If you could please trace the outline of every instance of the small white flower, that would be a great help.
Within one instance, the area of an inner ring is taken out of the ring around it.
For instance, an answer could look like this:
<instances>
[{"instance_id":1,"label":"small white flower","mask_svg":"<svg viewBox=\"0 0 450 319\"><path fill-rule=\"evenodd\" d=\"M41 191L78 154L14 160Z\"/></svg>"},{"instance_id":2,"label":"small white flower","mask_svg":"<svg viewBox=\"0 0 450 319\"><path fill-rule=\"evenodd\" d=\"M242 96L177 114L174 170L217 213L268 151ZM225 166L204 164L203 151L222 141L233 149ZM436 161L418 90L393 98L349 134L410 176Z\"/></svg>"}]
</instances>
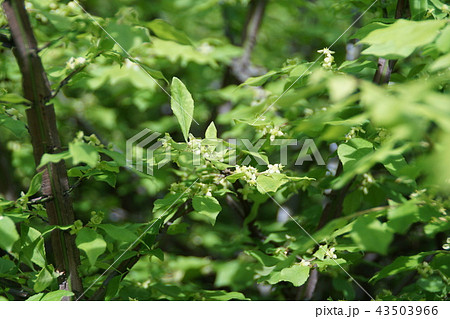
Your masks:
<instances>
[{"instance_id":1,"label":"small white flower","mask_svg":"<svg viewBox=\"0 0 450 319\"><path fill-rule=\"evenodd\" d=\"M270 134L270 141L272 142L277 138L275 137L283 136L284 134L280 129L279 127L273 127L275 128L271 128L268 133Z\"/></svg>"},{"instance_id":2,"label":"small white flower","mask_svg":"<svg viewBox=\"0 0 450 319\"><path fill-rule=\"evenodd\" d=\"M275 173L280 173L283 168L283 165L279 164L268 164L268 168L264 173L272 174Z\"/></svg>"},{"instance_id":3,"label":"small white flower","mask_svg":"<svg viewBox=\"0 0 450 319\"><path fill-rule=\"evenodd\" d=\"M331 55L335 53L336 52L332 51L328 48L325 48L317 51L318 53L322 53L326 55Z\"/></svg>"},{"instance_id":4,"label":"small white flower","mask_svg":"<svg viewBox=\"0 0 450 319\"><path fill-rule=\"evenodd\" d=\"M303 260L299 263L301 266L310 266L311 264L309 261Z\"/></svg>"},{"instance_id":5,"label":"small white flower","mask_svg":"<svg viewBox=\"0 0 450 319\"><path fill-rule=\"evenodd\" d=\"M338 258L337 257L337 255L333 252L335 252L335 248L333 247L329 248L328 248L326 252L326 254L329 258L334 259Z\"/></svg>"},{"instance_id":6,"label":"small white flower","mask_svg":"<svg viewBox=\"0 0 450 319\"><path fill-rule=\"evenodd\" d=\"M450 237L447 237L446 243L441 247L445 250L450 250Z\"/></svg>"},{"instance_id":7,"label":"small white flower","mask_svg":"<svg viewBox=\"0 0 450 319\"><path fill-rule=\"evenodd\" d=\"M33 8L33 4L31 2L27 1L25 1L25 6L26 10L31 10Z\"/></svg>"},{"instance_id":8,"label":"small white flower","mask_svg":"<svg viewBox=\"0 0 450 319\"><path fill-rule=\"evenodd\" d=\"M214 47L207 43L208 42L203 42L198 48L197 46L197 51L201 53L206 55L213 52L214 51Z\"/></svg>"},{"instance_id":9,"label":"small white flower","mask_svg":"<svg viewBox=\"0 0 450 319\"><path fill-rule=\"evenodd\" d=\"M86 63L86 59L83 57L79 57L77 58L71 57L67 62L66 64L69 69L74 70L80 66L84 65Z\"/></svg>"},{"instance_id":10,"label":"small white flower","mask_svg":"<svg viewBox=\"0 0 450 319\"><path fill-rule=\"evenodd\" d=\"M70 1L67 5L69 8L73 9L77 9L78 7L78 6L74 1Z\"/></svg>"},{"instance_id":11,"label":"small white flower","mask_svg":"<svg viewBox=\"0 0 450 319\"><path fill-rule=\"evenodd\" d=\"M321 53L325 55L324 62L323 60L322 66L326 69L330 69L332 68L332 64L334 61L334 57L331 55L335 53L335 52L328 49L329 48L325 48L316 52Z\"/></svg>"}]
</instances>

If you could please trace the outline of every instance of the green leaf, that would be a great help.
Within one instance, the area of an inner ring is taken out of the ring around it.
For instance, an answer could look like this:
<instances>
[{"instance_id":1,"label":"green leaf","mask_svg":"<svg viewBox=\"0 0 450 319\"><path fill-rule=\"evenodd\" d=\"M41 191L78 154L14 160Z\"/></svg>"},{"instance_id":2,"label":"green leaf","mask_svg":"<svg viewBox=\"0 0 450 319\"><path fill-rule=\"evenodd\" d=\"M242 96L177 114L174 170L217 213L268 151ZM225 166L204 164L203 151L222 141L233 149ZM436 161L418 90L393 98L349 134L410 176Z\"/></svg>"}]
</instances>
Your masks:
<instances>
[{"instance_id":1,"label":"green leaf","mask_svg":"<svg viewBox=\"0 0 450 319\"><path fill-rule=\"evenodd\" d=\"M46 294L42 293L39 293L32 296L25 300L28 301L60 301L64 297L70 297L74 296L74 293L70 291L62 290L58 290Z\"/></svg>"},{"instance_id":2,"label":"green leaf","mask_svg":"<svg viewBox=\"0 0 450 319\"><path fill-rule=\"evenodd\" d=\"M169 84L169 81L166 79L161 71L153 69L141 62L137 61L132 61L139 64L152 78L162 80Z\"/></svg>"},{"instance_id":3,"label":"green leaf","mask_svg":"<svg viewBox=\"0 0 450 319\"><path fill-rule=\"evenodd\" d=\"M121 276L115 276L110 280L106 289L105 300L105 301L109 301L110 300L116 296L120 288Z\"/></svg>"},{"instance_id":4,"label":"green leaf","mask_svg":"<svg viewBox=\"0 0 450 319\"><path fill-rule=\"evenodd\" d=\"M158 199L154 202L153 212L159 214L166 213L170 212L169 213L174 210L181 204L185 202L187 198L183 195L179 193L177 193L173 194L169 193L164 198Z\"/></svg>"},{"instance_id":5,"label":"green leaf","mask_svg":"<svg viewBox=\"0 0 450 319\"><path fill-rule=\"evenodd\" d=\"M85 252L88 258L89 262L92 266L96 263L97 259L106 249L106 243L101 235L97 233L93 230L89 228L83 228L77 233L76 244L79 249Z\"/></svg>"},{"instance_id":6,"label":"green leaf","mask_svg":"<svg viewBox=\"0 0 450 319\"><path fill-rule=\"evenodd\" d=\"M126 158L124 154L118 152L105 149L100 149L99 152L107 155L116 163L120 166L126 166Z\"/></svg>"},{"instance_id":7,"label":"green leaf","mask_svg":"<svg viewBox=\"0 0 450 319\"><path fill-rule=\"evenodd\" d=\"M160 260L160 261L164 261L164 252L159 248L158 248L151 250L147 251L148 254L152 256L154 256Z\"/></svg>"},{"instance_id":8,"label":"green leaf","mask_svg":"<svg viewBox=\"0 0 450 319\"><path fill-rule=\"evenodd\" d=\"M260 193L264 194L270 192L275 192L284 184L290 180L283 174L279 174L275 173L274 174L266 175L259 175L256 180L257 182L257 188Z\"/></svg>"},{"instance_id":9,"label":"green leaf","mask_svg":"<svg viewBox=\"0 0 450 319\"><path fill-rule=\"evenodd\" d=\"M357 165L359 160L360 160L369 154L373 152L373 144L370 142L360 138L353 138L346 143L339 145L338 150L338 154L339 158L343 165L344 171L352 171Z\"/></svg>"},{"instance_id":10,"label":"green leaf","mask_svg":"<svg viewBox=\"0 0 450 319\"><path fill-rule=\"evenodd\" d=\"M382 163L389 172L394 176L398 177L402 176L402 171L404 171L408 166L408 165L403 155L399 154L394 154L382 160Z\"/></svg>"},{"instance_id":11,"label":"green leaf","mask_svg":"<svg viewBox=\"0 0 450 319\"><path fill-rule=\"evenodd\" d=\"M214 122L211 122L207 129L206 128L205 137L207 139L217 139L217 130L215 126Z\"/></svg>"},{"instance_id":12,"label":"green leaf","mask_svg":"<svg viewBox=\"0 0 450 319\"><path fill-rule=\"evenodd\" d=\"M364 38L370 33L375 30L386 28L390 25L385 23L379 22L373 22L358 29L356 33L352 36L350 37L353 39L360 39Z\"/></svg>"},{"instance_id":13,"label":"green leaf","mask_svg":"<svg viewBox=\"0 0 450 319\"><path fill-rule=\"evenodd\" d=\"M306 266L302 266L297 264L295 264L288 268L283 268L280 272L276 272L272 273L268 281L269 284L275 284L281 281L291 282L294 286L299 287L305 283L309 276L310 267Z\"/></svg>"},{"instance_id":14,"label":"green leaf","mask_svg":"<svg viewBox=\"0 0 450 319\"><path fill-rule=\"evenodd\" d=\"M9 93L0 96L0 103L4 103L6 104L10 103L15 104L22 104L29 105L32 103L23 97L14 93Z\"/></svg>"},{"instance_id":15,"label":"green leaf","mask_svg":"<svg viewBox=\"0 0 450 319\"><path fill-rule=\"evenodd\" d=\"M10 116L2 114L0 114L0 126L2 126L6 128L12 132L15 135L20 138L24 136L28 133L25 123L20 120L11 118Z\"/></svg>"},{"instance_id":16,"label":"green leaf","mask_svg":"<svg viewBox=\"0 0 450 319\"><path fill-rule=\"evenodd\" d=\"M73 164L76 165L80 163L85 163L91 167L95 167L99 160L99 155L97 149L92 145L81 142L69 143L69 151L73 159Z\"/></svg>"},{"instance_id":17,"label":"green leaf","mask_svg":"<svg viewBox=\"0 0 450 319\"><path fill-rule=\"evenodd\" d=\"M52 269L48 269L51 267L49 266L42 268L37 277L34 284L33 288L35 292L40 292L44 290L49 286L50 286L55 278L54 278Z\"/></svg>"},{"instance_id":18,"label":"green leaf","mask_svg":"<svg viewBox=\"0 0 450 319\"><path fill-rule=\"evenodd\" d=\"M172 224L168 227L167 232L167 234L172 235L174 235L184 233L186 232L189 225L186 223L178 223L176 224Z\"/></svg>"},{"instance_id":19,"label":"green leaf","mask_svg":"<svg viewBox=\"0 0 450 319\"><path fill-rule=\"evenodd\" d=\"M126 24L122 24L111 22L106 26L106 30L121 46L123 48L128 51L133 48L138 47L143 44L150 41L149 32L145 27L137 26L131 26ZM110 43L111 39L107 39L105 41Z\"/></svg>"},{"instance_id":20,"label":"green leaf","mask_svg":"<svg viewBox=\"0 0 450 319\"><path fill-rule=\"evenodd\" d=\"M355 292L352 283L352 281L348 278L337 277L332 280L333 288L337 290L342 292L345 300L353 300L355 297Z\"/></svg>"},{"instance_id":21,"label":"green leaf","mask_svg":"<svg viewBox=\"0 0 450 319\"><path fill-rule=\"evenodd\" d=\"M279 73L275 71L270 71L265 74L261 76L255 77L249 77L245 82L240 85L240 87L245 85L252 86L261 86L273 76Z\"/></svg>"},{"instance_id":22,"label":"green leaf","mask_svg":"<svg viewBox=\"0 0 450 319\"><path fill-rule=\"evenodd\" d=\"M31 180L29 189L25 196L29 197L35 194L40 190L42 183L42 178L43 172L39 172Z\"/></svg>"},{"instance_id":23,"label":"green leaf","mask_svg":"<svg viewBox=\"0 0 450 319\"><path fill-rule=\"evenodd\" d=\"M44 293L40 293L36 294L32 296L25 300L26 301L40 301L44 295Z\"/></svg>"},{"instance_id":24,"label":"green leaf","mask_svg":"<svg viewBox=\"0 0 450 319\"><path fill-rule=\"evenodd\" d=\"M207 217L208 217L208 221L213 225L215 224L216 219L218 215L222 209L218 201L214 197L206 196L195 196L193 199L193 207L197 213L198 213Z\"/></svg>"},{"instance_id":25,"label":"green leaf","mask_svg":"<svg viewBox=\"0 0 450 319\"><path fill-rule=\"evenodd\" d=\"M434 269L438 270L444 274L445 276L450 277L450 254L448 253L439 253L434 256L434 257L430 264Z\"/></svg>"},{"instance_id":26,"label":"green leaf","mask_svg":"<svg viewBox=\"0 0 450 319\"><path fill-rule=\"evenodd\" d=\"M417 280L416 284L421 288L429 292L436 293L443 291L447 286L442 280L442 278L437 275L432 275L434 276L427 277L425 278L423 277Z\"/></svg>"},{"instance_id":27,"label":"green leaf","mask_svg":"<svg viewBox=\"0 0 450 319\"><path fill-rule=\"evenodd\" d=\"M429 65L429 70L432 72L438 71L443 69L450 68L450 53L436 59L433 63Z\"/></svg>"},{"instance_id":28,"label":"green leaf","mask_svg":"<svg viewBox=\"0 0 450 319\"><path fill-rule=\"evenodd\" d=\"M358 84L355 78L351 76L337 76L332 78L328 82L328 88L330 95L331 101L335 102L339 101L347 97L355 91L358 85Z\"/></svg>"},{"instance_id":29,"label":"green leaf","mask_svg":"<svg viewBox=\"0 0 450 319\"><path fill-rule=\"evenodd\" d=\"M372 216L362 216L357 219L353 225L351 236L354 241L362 250L376 252L385 255L393 238L393 234L385 223L382 224L379 220Z\"/></svg>"},{"instance_id":30,"label":"green leaf","mask_svg":"<svg viewBox=\"0 0 450 319\"><path fill-rule=\"evenodd\" d=\"M440 51L443 53L449 53L450 51L450 25L447 25L442 31L436 42L436 45L439 51Z\"/></svg>"},{"instance_id":31,"label":"green leaf","mask_svg":"<svg viewBox=\"0 0 450 319\"><path fill-rule=\"evenodd\" d=\"M253 257L259 261L264 267L271 267L277 265L281 260L278 258L264 254L263 252L256 250L252 250L250 251L245 251L247 254Z\"/></svg>"},{"instance_id":32,"label":"green leaf","mask_svg":"<svg viewBox=\"0 0 450 319\"><path fill-rule=\"evenodd\" d=\"M15 263L12 261L4 258L0 258L0 274L6 274L12 269L15 267Z\"/></svg>"},{"instance_id":33,"label":"green leaf","mask_svg":"<svg viewBox=\"0 0 450 319\"><path fill-rule=\"evenodd\" d=\"M63 297L70 297L74 296L74 293L70 291L62 290L57 290L59 291L54 291L46 294L39 300L42 301L61 301Z\"/></svg>"},{"instance_id":34,"label":"green leaf","mask_svg":"<svg viewBox=\"0 0 450 319\"><path fill-rule=\"evenodd\" d=\"M8 252L10 252L14 244L20 237L17 231L14 223L11 218L10 218L6 216L0 216L0 248L7 251Z\"/></svg>"},{"instance_id":35,"label":"green leaf","mask_svg":"<svg viewBox=\"0 0 450 319\"><path fill-rule=\"evenodd\" d=\"M62 160L66 160L71 158L71 154L69 151L65 151L60 153L52 154L45 153L42 157L39 165L38 168L40 168L44 166L49 163L57 163L61 161Z\"/></svg>"},{"instance_id":36,"label":"green leaf","mask_svg":"<svg viewBox=\"0 0 450 319\"><path fill-rule=\"evenodd\" d=\"M417 205L414 201L410 201L406 203L388 210L388 220L387 224L393 231L404 235L410 226L410 225L419 220L419 209Z\"/></svg>"},{"instance_id":37,"label":"green leaf","mask_svg":"<svg viewBox=\"0 0 450 319\"><path fill-rule=\"evenodd\" d=\"M206 290L201 292L202 295L205 300L214 301L228 301L233 299L238 300L248 300L242 293L238 292L227 292L222 290L218 291L210 291Z\"/></svg>"},{"instance_id":38,"label":"green leaf","mask_svg":"<svg viewBox=\"0 0 450 319\"><path fill-rule=\"evenodd\" d=\"M23 224L21 226L21 239L22 243L21 252L21 257L23 261L32 267L31 263L35 263L37 265L41 267L46 267L46 254L44 246L44 239L41 233L33 227L29 227Z\"/></svg>"},{"instance_id":39,"label":"green leaf","mask_svg":"<svg viewBox=\"0 0 450 319\"><path fill-rule=\"evenodd\" d=\"M376 282L381 279L403 272L416 269L418 265L422 262L425 257L435 252L424 252L419 254L410 256L402 256L397 258L389 265L385 267L372 277L369 282Z\"/></svg>"},{"instance_id":40,"label":"green leaf","mask_svg":"<svg viewBox=\"0 0 450 319\"><path fill-rule=\"evenodd\" d=\"M188 142L188 137L190 128L193 118L194 106L194 102L191 95L185 86L178 78L174 77L172 80L171 89L171 107L173 112L177 118L183 134L185 141Z\"/></svg>"},{"instance_id":41,"label":"green leaf","mask_svg":"<svg viewBox=\"0 0 450 319\"><path fill-rule=\"evenodd\" d=\"M399 20L388 27L370 32L365 38L360 41L362 43L369 44L369 47L361 53L368 55L373 55L389 59L394 59L405 58L412 54L416 49L432 42L439 33L439 31L446 23L446 21L433 20L421 21L415 21Z\"/></svg>"},{"instance_id":42,"label":"green leaf","mask_svg":"<svg viewBox=\"0 0 450 319\"><path fill-rule=\"evenodd\" d=\"M411 19L414 20L422 20L428 8L428 0L411 0L409 1L411 13Z\"/></svg>"},{"instance_id":43,"label":"green leaf","mask_svg":"<svg viewBox=\"0 0 450 319\"><path fill-rule=\"evenodd\" d=\"M156 19L146 24L148 25L146 26L158 37L162 39L167 40L178 42L178 43L187 45L191 45L192 43L188 36L183 32L177 29L165 21L161 19Z\"/></svg>"},{"instance_id":44,"label":"green leaf","mask_svg":"<svg viewBox=\"0 0 450 319\"><path fill-rule=\"evenodd\" d=\"M137 235L128 229L124 226L120 226L109 224L101 224L97 226L97 227L105 231L107 235L120 242L131 243L135 241L138 237Z\"/></svg>"}]
</instances>

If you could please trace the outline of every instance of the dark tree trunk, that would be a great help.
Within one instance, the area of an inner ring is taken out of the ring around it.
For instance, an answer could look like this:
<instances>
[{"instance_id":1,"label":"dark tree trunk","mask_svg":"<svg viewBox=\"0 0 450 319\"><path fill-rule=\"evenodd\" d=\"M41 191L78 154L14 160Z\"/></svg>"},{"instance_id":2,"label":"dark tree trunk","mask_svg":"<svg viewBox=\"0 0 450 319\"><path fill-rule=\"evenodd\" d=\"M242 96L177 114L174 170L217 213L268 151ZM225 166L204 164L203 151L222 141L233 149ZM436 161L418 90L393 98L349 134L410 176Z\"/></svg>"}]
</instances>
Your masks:
<instances>
[{"instance_id":1,"label":"dark tree trunk","mask_svg":"<svg viewBox=\"0 0 450 319\"><path fill-rule=\"evenodd\" d=\"M60 142L53 105L47 104L51 96L51 90L49 82L38 53L37 43L25 8L23 0L6 0L2 5L8 21L14 45L13 51L19 65L22 76L22 84L25 98L31 102L31 106L27 111L27 118L33 149L35 164L39 164L44 153L60 153ZM46 208L50 224L63 226L74 224L74 214L72 204L67 192L69 187L67 173L64 162L51 163L39 169L43 174L41 191L44 196L51 197L51 201L46 202ZM59 278L60 288L73 291L76 295L81 293L83 289L77 268L79 264L79 252L75 244L75 238L67 232L56 230L52 232L51 239L55 268L63 275Z\"/></svg>"}]
</instances>

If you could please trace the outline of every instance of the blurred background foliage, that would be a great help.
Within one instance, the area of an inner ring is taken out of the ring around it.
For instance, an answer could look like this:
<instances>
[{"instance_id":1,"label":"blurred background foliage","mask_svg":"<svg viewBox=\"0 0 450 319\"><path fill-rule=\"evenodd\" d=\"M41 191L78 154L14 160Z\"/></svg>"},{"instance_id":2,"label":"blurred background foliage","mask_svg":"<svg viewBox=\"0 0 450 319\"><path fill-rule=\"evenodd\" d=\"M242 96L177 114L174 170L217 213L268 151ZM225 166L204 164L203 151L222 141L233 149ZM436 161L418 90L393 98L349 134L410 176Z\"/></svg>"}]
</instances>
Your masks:
<instances>
[{"instance_id":1,"label":"blurred background foliage","mask_svg":"<svg viewBox=\"0 0 450 319\"><path fill-rule=\"evenodd\" d=\"M128 273L117 277L108 284L105 300L118 299L222 300L235 299L270 300L338 299L359 300L370 298L341 270L342 266L377 299L447 299L450 272L448 251L449 209L450 104L449 87L450 45L449 8L441 1L409 1L406 26L394 21L397 1L378 1L359 19L374 1L290 0L265 1L235 0L110 1L92 0L79 2L96 20L95 23L75 2L43 0L25 2L41 50L40 55L54 90L70 75L70 80L53 100L63 146L82 139L93 145L124 153L126 140L145 128L168 134L178 143L184 139L170 106L169 85L173 76L181 79L193 96L195 107L191 133L199 139L213 120L220 138L259 138L261 126L281 127L285 137L302 141L313 138L327 165L318 166L311 162L293 166L301 147L289 148L288 174L315 180L288 183L269 195L284 206L280 208L265 193L246 187L243 181L236 192L240 207L257 212L249 228L225 195L214 194L223 209L213 226L194 213L183 218L183 225L158 235L149 233L151 246ZM89 238L92 228L106 245L99 254L85 249L80 270L86 287L137 237L139 227L158 215L157 200L166 199L173 183L190 181L183 168L169 165L148 176L123 167L116 171L118 160L97 168L103 173L84 180L72 193L76 217L82 224L72 228ZM19 202L35 174L31 143L26 128L25 105L20 98L20 72L10 48L0 48L0 194L4 199L0 213L44 233L42 222L19 214L44 214L42 206L29 209ZM0 294L8 299L20 299L7 284L11 281L29 295L56 290L54 278L36 288L44 276L43 269L52 277L56 276L31 256L25 271L19 263L25 243L14 240L15 248L2 246ZM398 60L388 86L372 83L380 58ZM323 58L317 51L335 42L333 67L329 70L321 66ZM276 149L266 143L261 150L273 164L279 161ZM296 223L300 223L332 256L324 256ZM78 180L77 161L67 160L72 184ZM10 36L4 15L0 17L0 34ZM251 31L259 7L261 24ZM19 272L27 273L14 279Z\"/></svg>"}]
</instances>

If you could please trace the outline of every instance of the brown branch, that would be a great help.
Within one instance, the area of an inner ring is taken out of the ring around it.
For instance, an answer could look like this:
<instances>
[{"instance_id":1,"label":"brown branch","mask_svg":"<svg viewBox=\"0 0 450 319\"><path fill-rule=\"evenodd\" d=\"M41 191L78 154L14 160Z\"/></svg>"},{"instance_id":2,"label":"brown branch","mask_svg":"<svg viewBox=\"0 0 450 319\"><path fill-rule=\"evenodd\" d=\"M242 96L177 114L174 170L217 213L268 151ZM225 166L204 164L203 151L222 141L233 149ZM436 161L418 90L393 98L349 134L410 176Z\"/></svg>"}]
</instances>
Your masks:
<instances>
[{"instance_id":1,"label":"brown branch","mask_svg":"<svg viewBox=\"0 0 450 319\"><path fill-rule=\"evenodd\" d=\"M317 269L318 268L313 268L311 271L306 287L304 300L310 300L313 298L315 290L317 286L317 284L319 277L319 273Z\"/></svg>"},{"instance_id":2,"label":"brown branch","mask_svg":"<svg viewBox=\"0 0 450 319\"><path fill-rule=\"evenodd\" d=\"M268 0L252 0L250 3L247 18L243 32L240 46L243 48L243 55L239 58L233 61L231 65L226 69L222 85L223 87L236 81L240 83L244 82L248 77L260 75L262 73L262 69L256 67L251 64L251 56L257 41L257 36L261 26ZM233 42L233 38L229 35L230 41Z\"/></svg>"},{"instance_id":3,"label":"brown branch","mask_svg":"<svg viewBox=\"0 0 450 319\"><path fill-rule=\"evenodd\" d=\"M40 48L39 47L38 52L40 52L44 50L45 49L50 47L56 43L60 40L64 38L63 36L60 37L54 40L50 41L44 45Z\"/></svg>"},{"instance_id":4,"label":"brown branch","mask_svg":"<svg viewBox=\"0 0 450 319\"><path fill-rule=\"evenodd\" d=\"M38 165L44 153L56 154L60 152L60 144L59 135L56 124L56 118L53 106L45 103L51 98L51 88L39 55L37 44L23 0L5 0L2 5L11 31L11 35L14 42L14 53L22 75L22 85L25 98L33 104L27 111L27 118L33 149L33 153L36 165ZM43 196L53 197L53 200L45 203L47 213L51 225L58 225L62 226L74 224L74 214L71 199L64 194L69 189L67 173L64 162L60 161L59 163L50 163L39 170L43 172L41 192ZM80 263L78 250L75 244L75 237L67 232L63 232L59 230L54 230L51 235L51 242L54 255L55 269L61 273L60 284L64 285L70 280L71 285L70 289L77 295L83 291L82 284L77 268Z\"/></svg>"},{"instance_id":5,"label":"brown branch","mask_svg":"<svg viewBox=\"0 0 450 319\"><path fill-rule=\"evenodd\" d=\"M254 48L256 44L257 37L264 15L268 0L252 0L250 4L250 11L248 20L245 28L245 32L243 36L243 41L244 53L242 59L243 63L250 64L250 58Z\"/></svg>"}]
</instances>

